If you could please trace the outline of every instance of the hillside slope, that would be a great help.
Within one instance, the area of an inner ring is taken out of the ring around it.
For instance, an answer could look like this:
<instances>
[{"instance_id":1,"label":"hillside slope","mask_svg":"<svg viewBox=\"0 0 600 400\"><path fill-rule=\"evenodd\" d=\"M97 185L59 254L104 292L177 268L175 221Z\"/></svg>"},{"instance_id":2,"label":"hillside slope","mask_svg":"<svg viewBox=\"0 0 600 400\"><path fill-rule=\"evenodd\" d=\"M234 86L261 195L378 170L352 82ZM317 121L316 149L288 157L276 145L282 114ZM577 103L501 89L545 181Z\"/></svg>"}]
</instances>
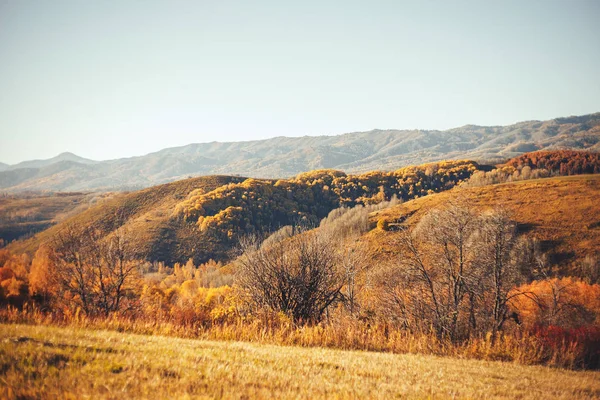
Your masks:
<instances>
[{"instance_id":1,"label":"hillside slope","mask_svg":"<svg viewBox=\"0 0 600 400\"><path fill-rule=\"evenodd\" d=\"M121 227L130 232L139 256L151 261L184 262L192 256L197 264L212 259L224 261L231 257L230 251L238 244L240 237L250 233L263 233L275 230L282 226L302 221L316 223L333 209L345 205L366 204L381 201L395 196L406 199L448 189L467 179L481 167L471 161L451 161L405 168L392 172L375 171L361 175L347 175L339 171L329 170L312 171L287 180L267 180L220 176L212 176L188 179L116 196L24 241L11 243L8 247L11 251L32 253L63 227L70 224L94 227L107 236Z\"/></svg>"},{"instance_id":2,"label":"hillside slope","mask_svg":"<svg viewBox=\"0 0 600 400\"><path fill-rule=\"evenodd\" d=\"M456 188L452 190L416 199L370 215L373 223L383 218L391 223L392 229L389 233L375 228L361 238L368 243L371 248L377 250L374 255L380 260L390 260L397 256L394 240L398 233L393 230L395 224L413 226L431 209L444 206L451 197L459 196L470 205L478 209L487 209L495 207L504 207L518 224L519 231L541 240L542 251L548 251L552 262L565 269L574 268L588 255L600 256L600 179L600 175L580 175L523 181L473 188Z\"/></svg>"},{"instance_id":3,"label":"hillside slope","mask_svg":"<svg viewBox=\"0 0 600 400\"><path fill-rule=\"evenodd\" d=\"M25 236L32 235L84 210L96 203L113 195L109 193L100 194L90 193L61 193L59 194L30 194L26 196L6 196L0 197L0 239L7 243Z\"/></svg>"},{"instance_id":4,"label":"hillside slope","mask_svg":"<svg viewBox=\"0 0 600 400\"><path fill-rule=\"evenodd\" d=\"M319 169L339 169L351 174L372 170L394 170L404 166L451 159L494 160L507 159L523 153L537 150L580 149L600 151L600 112L579 117L559 118L547 121L529 121L507 126L486 127L470 125L444 131L412 130L376 130L332 136L300 137L280 137L264 140L224 143L217 142L194 144L161 150L144 156L98 162L78 158L70 154L64 154L54 159L44 161L26 162L0 171L0 189L5 191L44 190L78 191L83 190L133 190L192 176L218 174L251 176L257 178L282 178L294 176L304 171Z\"/></svg>"},{"instance_id":5,"label":"hillside slope","mask_svg":"<svg viewBox=\"0 0 600 400\"><path fill-rule=\"evenodd\" d=\"M184 199L191 192L195 190L211 191L226 184L241 182L245 178L220 176L210 176L179 181L134 192L115 195L112 199L101 202L70 218L39 233L28 239L11 243L8 248L18 253L25 252L32 254L41 244L47 241L66 224L74 224L84 226L93 226L107 234L119 228L124 227L135 234L135 243L140 254L153 253L159 260L161 255L159 249L176 249L187 243L186 237L178 238L172 225L171 215L176 205Z\"/></svg>"}]
</instances>

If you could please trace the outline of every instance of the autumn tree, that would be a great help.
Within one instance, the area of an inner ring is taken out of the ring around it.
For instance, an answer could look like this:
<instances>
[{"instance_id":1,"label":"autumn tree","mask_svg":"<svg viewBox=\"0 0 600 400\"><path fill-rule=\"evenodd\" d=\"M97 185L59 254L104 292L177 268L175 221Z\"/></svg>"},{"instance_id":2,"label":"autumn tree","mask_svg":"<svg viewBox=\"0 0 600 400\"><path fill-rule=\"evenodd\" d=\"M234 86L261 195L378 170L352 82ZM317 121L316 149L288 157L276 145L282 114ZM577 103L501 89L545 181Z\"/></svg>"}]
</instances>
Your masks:
<instances>
[{"instance_id":1,"label":"autumn tree","mask_svg":"<svg viewBox=\"0 0 600 400\"><path fill-rule=\"evenodd\" d=\"M248 293L254 304L276 311L281 311L289 315L297 322L317 322L321 320L328 307L341 298L341 292L346 282L344 272L340 265L336 242L331 235L324 232L303 232L291 238L266 247L261 245L255 238L243 241L242 248L244 252L240 259L236 281Z\"/></svg>"},{"instance_id":2,"label":"autumn tree","mask_svg":"<svg viewBox=\"0 0 600 400\"><path fill-rule=\"evenodd\" d=\"M568 175L585 174L600 173L600 153L595 152L583 151L558 150L556 151L542 151L527 153L514 158L506 162L506 165L521 169L526 168L545 169L553 173L557 173L561 175Z\"/></svg>"},{"instance_id":3,"label":"autumn tree","mask_svg":"<svg viewBox=\"0 0 600 400\"><path fill-rule=\"evenodd\" d=\"M515 250L516 238L515 226L504 212L498 211L481 215L468 206L454 201L445 208L432 211L423 217L412 231L404 227L399 234L398 246L401 250L400 267L382 274L383 300L397 311L397 316L405 327L421 329L431 326L438 335L455 339L486 330L496 331L501 328L510 315L509 304L512 297L509 293L513 286L520 281L519 264L515 258L517 254Z\"/></svg>"},{"instance_id":4,"label":"autumn tree","mask_svg":"<svg viewBox=\"0 0 600 400\"><path fill-rule=\"evenodd\" d=\"M51 249L47 246L43 245L38 248L32 261L31 268L29 274L29 293L32 298L36 299L43 304L48 303L51 298L56 295L57 287L53 285L52 268Z\"/></svg>"},{"instance_id":5,"label":"autumn tree","mask_svg":"<svg viewBox=\"0 0 600 400\"><path fill-rule=\"evenodd\" d=\"M124 311L128 309L130 305L127 301L131 296L138 273L139 263L136 259L130 239L130 234L119 229L107 237L101 238L98 232L91 227L83 228L70 225L57 234L50 245L51 251L50 256L51 262L50 285L57 288L57 295L63 298L72 306L79 306L85 313L90 315L99 314L108 315L113 312Z\"/></svg>"},{"instance_id":6,"label":"autumn tree","mask_svg":"<svg viewBox=\"0 0 600 400\"><path fill-rule=\"evenodd\" d=\"M515 292L526 293L528 295L519 296L511 306L518 311L524 324L530 328L536 326L559 326L565 328L570 328L591 325L600 325L600 284L590 284L578 279L570 277L560 278L554 278L536 280L530 283L522 285L514 289Z\"/></svg>"},{"instance_id":7,"label":"autumn tree","mask_svg":"<svg viewBox=\"0 0 600 400\"><path fill-rule=\"evenodd\" d=\"M370 259L369 254L365 247L361 245L354 245L349 247L343 246L339 251L339 261L344 280L344 284L341 293L344 303L350 315L354 316L358 315L360 308L360 296L365 288L365 274L370 264Z\"/></svg>"},{"instance_id":8,"label":"autumn tree","mask_svg":"<svg viewBox=\"0 0 600 400\"><path fill-rule=\"evenodd\" d=\"M5 303L14 306L21 307L27 299L28 289L27 275L30 264L30 258L25 254L17 255L3 249L0 252L0 305Z\"/></svg>"},{"instance_id":9,"label":"autumn tree","mask_svg":"<svg viewBox=\"0 0 600 400\"><path fill-rule=\"evenodd\" d=\"M505 210L499 209L480 216L478 245L481 283L479 294L475 290L473 294L481 299L481 310L488 315L484 315L484 321L487 325L492 324L492 331L495 332L501 329L510 315L510 301L523 293L516 291L511 291L514 286L522 283L523 277L519 266L523 261L523 247L518 243L516 225Z\"/></svg>"}]
</instances>

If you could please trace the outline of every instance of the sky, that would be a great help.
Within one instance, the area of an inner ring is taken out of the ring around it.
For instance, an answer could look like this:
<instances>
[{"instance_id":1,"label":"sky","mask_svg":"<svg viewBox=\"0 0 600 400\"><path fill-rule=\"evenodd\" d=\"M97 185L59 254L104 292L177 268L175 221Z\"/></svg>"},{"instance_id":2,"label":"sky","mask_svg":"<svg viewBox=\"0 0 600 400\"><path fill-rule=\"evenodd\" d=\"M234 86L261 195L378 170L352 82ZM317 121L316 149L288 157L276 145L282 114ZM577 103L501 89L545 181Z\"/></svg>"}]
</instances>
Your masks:
<instances>
[{"instance_id":1,"label":"sky","mask_svg":"<svg viewBox=\"0 0 600 400\"><path fill-rule=\"evenodd\" d=\"M0 0L0 162L12 164L25 160L49 158L67 150L90 159L103 160L146 154L163 148L201 142L250 140L281 136L327 135L375 129L447 129L468 124L503 125L524 121L600 112L600 1L571 0L489 1L236 1L61 1Z\"/></svg>"}]
</instances>

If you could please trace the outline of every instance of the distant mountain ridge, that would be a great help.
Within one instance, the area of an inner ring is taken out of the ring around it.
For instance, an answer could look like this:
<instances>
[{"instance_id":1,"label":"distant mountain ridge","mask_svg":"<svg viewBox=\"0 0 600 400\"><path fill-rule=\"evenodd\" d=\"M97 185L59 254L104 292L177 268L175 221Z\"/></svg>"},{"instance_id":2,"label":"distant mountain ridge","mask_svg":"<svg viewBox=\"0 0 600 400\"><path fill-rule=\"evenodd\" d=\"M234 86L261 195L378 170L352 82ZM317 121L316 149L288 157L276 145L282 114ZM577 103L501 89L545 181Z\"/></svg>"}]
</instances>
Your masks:
<instances>
[{"instance_id":1,"label":"distant mountain ridge","mask_svg":"<svg viewBox=\"0 0 600 400\"><path fill-rule=\"evenodd\" d=\"M565 149L600 151L600 113L541 121L528 121L506 126L489 127L469 125L444 131L428 130L376 130L343 134L335 136L279 137L263 140L224 143L220 142L201 143L165 149L142 156L105 161L94 161L79 157L71 153L65 153L48 160L26 161L12 166L0 165L0 191L13 192L32 190L68 191L95 190L125 190L138 189L193 176L217 174L250 176L258 178L285 178L306 171L325 168L342 170L351 174L373 170L393 170L404 166L449 159L466 159L491 161L508 159L529 151Z\"/></svg>"},{"instance_id":2,"label":"distant mountain ridge","mask_svg":"<svg viewBox=\"0 0 600 400\"><path fill-rule=\"evenodd\" d=\"M88 165L93 164L97 164L98 161L91 160L81 157L69 152L64 152L52 158L43 160L32 160L24 161L14 165L5 165L7 170L12 170L24 168L41 168L64 161L78 163Z\"/></svg>"}]
</instances>

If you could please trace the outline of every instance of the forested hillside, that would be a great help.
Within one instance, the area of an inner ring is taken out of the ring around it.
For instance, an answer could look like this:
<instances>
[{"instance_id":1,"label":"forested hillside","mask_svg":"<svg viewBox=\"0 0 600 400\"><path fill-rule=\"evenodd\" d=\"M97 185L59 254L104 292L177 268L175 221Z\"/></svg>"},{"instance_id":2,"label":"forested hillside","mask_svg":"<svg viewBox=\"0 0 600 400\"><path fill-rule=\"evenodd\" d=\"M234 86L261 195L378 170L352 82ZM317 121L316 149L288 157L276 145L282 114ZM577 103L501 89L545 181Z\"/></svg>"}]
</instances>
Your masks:
<instances>
[{"instance_id":1,"label":"forested hillside","mask_svg":"<svg viewBox=\"0 0 600 400\"><path fill-rule=\"evenodd\" d=\"M374 171L363 174L351 175L335 170L318 170L299 174L295 178L275 180L220 176L193 178L125 194L119 194L90 208L31 238L11 244L10 248L17 252L27 251L31 256L40 244L47 241L64 226L71 224L95 227L106 235L120 228L130 231L140 257L153 261L184 262L191 257L197 262L205 262L211 259L225 261L231 258L240 238L251 233L265 234L286 225L305 224L317 225L334 208L373 204L396 197L400 200L407 200L450 189L458 184L463 187L478 187L538 178L594 172L600 168L598 153L557 151L528 153L496 166L481 165L471 161L458 161L442 162L406 167L392 172ZM67 217L70 204L61 196L57 201L43 200L46 204L62 204L66 209L54 211L63 217L53 221L33 219L32 223L46 228ZM33 209L41 201L23 200L19 204L30 204ZM30 211L31 219L36 212Z\"/></svg>"},{"instance_id":2,"label":"forested hillside","mask_svg":"<svg viewBox=\"0 0 600 400\"><path fill-rule=\"evenodd\" d=\"M600 173L600 153L577 151L541 151L539 152L527 153L512 159L505 163L506 165L521 169L526 166L537 169L545 169L552 173L563 175L593 174Z\"/></svg>"},{"instance_id":3,"label":"forested hillside","mask_svg":"<svg viewBox=\"0 0 600 400\"><path fill-rule=\"evenodd\" d=\"M9 248L17 252L28 251L31 255L40 244L50 239L65 226L72 224L97 227L105 236L120 228L130 231L140 257L153 261L184 262L191 257L197 262L205 262L210 259L227 260L241 237L250 233L267 233L289 224L302 223L316 224L332 210L341 206L375 203L393 198L408 199L448 189L465 180L482 167L471 161L455 161L408 167L392 172L373 172L361 175L347 175L339 171L327 170L308 172L288 180L265 180L234 177L207 177L185 180L115 197L25 241L11 244Z\"/></svg>"}]
</instances>

